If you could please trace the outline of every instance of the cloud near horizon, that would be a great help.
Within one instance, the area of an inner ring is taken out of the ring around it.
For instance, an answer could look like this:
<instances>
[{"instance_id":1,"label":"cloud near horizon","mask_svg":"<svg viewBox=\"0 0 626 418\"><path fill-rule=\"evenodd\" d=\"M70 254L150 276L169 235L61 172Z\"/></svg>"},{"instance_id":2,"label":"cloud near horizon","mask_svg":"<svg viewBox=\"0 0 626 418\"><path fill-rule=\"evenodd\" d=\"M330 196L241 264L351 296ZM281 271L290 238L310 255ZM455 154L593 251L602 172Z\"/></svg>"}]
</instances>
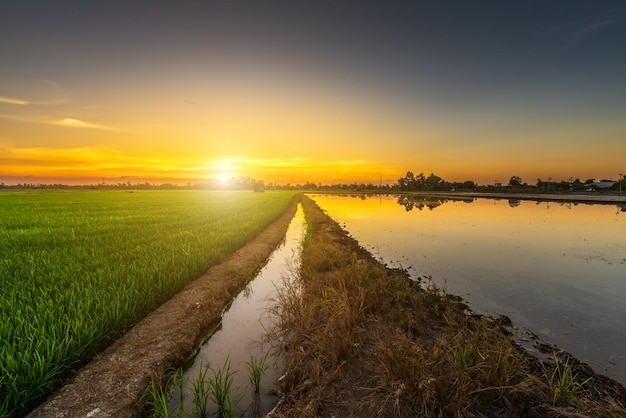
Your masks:
<instances>
[{"instance_id":1,"label":"cloud near horizon","mask_svg":"<svg viewBox=\"0 0 626 418\"><path fill-rule=\"evenodd\" d=\"M354 181L362 182L365 175L371 181L380 181L381 177L387 182L396 180L402 170L398 170L393 164L374 164L370 161L362 159L348 160L325 160L313 158L294 157L292 158L220 158L192 169L200 172L204 171L207 176L212 177L222 176L227 174L232 175L250 176L263 179L269 182L284 182L303 183L307 181L319 182L320 178L324 178L325 183L337 182L342 183Z\"/></svg>"},{"instance_id":2,"label":"cloud near horizon","mask_svg":"<svg viewBox=\"0 0 626 418\"><path fill-rule=\"evenodd\" d=\"M100 146L56 148L20 148L0 144L0 163L4 170L4 175L17 176L60 177L67 176L72 177L141 178L169 182L203 181L228 177L244 177L249 176L271 182L282 180L298 183L318 180L308 175L315 172L342 173L348 171L352 174L364 172L372 172L372 180L377 180L380 174L393 179L396 175L395 170L388 168L373 168L364 160L354 160L320 161L310 158L259 159L251 158L221 158L200 163L195 157L178 158L174 159L166 155L130 154L113 147Z\"/></svg>"},{"instance_id":3,"label":"cloud near horizon","mask_svg":"<svg viewBox=\"0 0 626 418\"><path fill-rule=\"evenodd\" d=\"M0 118L17 121L29 123L53 125L65 127L76 128L95 129L100 130L117 131L122 132L123 130L118 128L99 124L91 123L72 118L66 118L60 119L37 116L30 116L6 114L0 114Z\"/></svg>"},{"instance_id":4,"label":"cloud near horizon","mask_svg":"<svg viewBox=\"0 0 626 418\"><path fill-rule=\"evenodd\" d=\"M115 128L109 127L102 125L90 123L75 119L71 118L66 118L59 121L49 122L52 124L62 126L80 128L95 129L112 130L116 130Z\"/></svg>"},{"instance_id":5,"label":"cloud near horizon","mask_svg":"<svg viewBox=\"0 0 626 418\"><path fill-rule=\"evenodd\" d=\"M33 100L19 99L14 97L0 96L0 103L11 104L21 106L37 105L50 106L55 106L67 104L70 100L66 98L53 100Z\"/></svg>"},{"instance_id":6,"label":"cloud near horizon","mask_svg":"<svg viewBox=\"0 0 626 418\"><path fill-rule=\"evenodd\" d=\"M201 166L184 168L184 170L199 171L206 170L222 172L235 172L249 170L251 169L255 171L260 170L302 170L311 171L326 170L330 168L343 170L350 169L354 169L360 166L367 167L368 171L372 169L367 160L321 160L310 158L295 157L293 158L220 158Z\"/></svg>"},{"instance_id":7,"label":"cloud near horizon","mask_svg":"<svg viewBox=\"0 0 626 418\"><path fill-rule=\"evenodd\" d=\"M20 148L0 145L0 162L4 170L3 174L16 175L55 176L82 173L93 173L97 176L105 175L110 170L134 170L149 166L159 161L135 156L131 156L113 148L103 147L45 148L41 147L31 148Z\"/></svg>"},{"instance_id":8,"label":"cloud near horizon","mask_svg":"<svg viewBox=\"0 0 626 418\"><path fill-rule=\"evenodd\" d=\"M31 103L31 102L24 100L14 98L4 97L0 96L0 103L4 103L18 105L27 105Z\"/></svg>"}]
</instances>

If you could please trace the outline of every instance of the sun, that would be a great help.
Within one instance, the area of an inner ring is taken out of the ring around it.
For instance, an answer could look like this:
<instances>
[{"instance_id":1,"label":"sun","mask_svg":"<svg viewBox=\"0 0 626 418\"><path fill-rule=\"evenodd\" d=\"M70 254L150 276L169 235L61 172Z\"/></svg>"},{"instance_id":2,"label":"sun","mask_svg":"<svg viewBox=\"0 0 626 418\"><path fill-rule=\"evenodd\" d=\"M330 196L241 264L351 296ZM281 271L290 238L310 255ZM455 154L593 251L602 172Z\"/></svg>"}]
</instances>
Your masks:
<instances>
[{"instance_id":1,"label":"sun","mask_svg":"<svg viewBox=\"0 0 626 418\"><path fill-rule=\"evenodd\" d=\"M218 173L214 175L214 177L219 183L224 184L232 180L232 176L230 174L224 173Z\"/></svg>"}]
</instances>

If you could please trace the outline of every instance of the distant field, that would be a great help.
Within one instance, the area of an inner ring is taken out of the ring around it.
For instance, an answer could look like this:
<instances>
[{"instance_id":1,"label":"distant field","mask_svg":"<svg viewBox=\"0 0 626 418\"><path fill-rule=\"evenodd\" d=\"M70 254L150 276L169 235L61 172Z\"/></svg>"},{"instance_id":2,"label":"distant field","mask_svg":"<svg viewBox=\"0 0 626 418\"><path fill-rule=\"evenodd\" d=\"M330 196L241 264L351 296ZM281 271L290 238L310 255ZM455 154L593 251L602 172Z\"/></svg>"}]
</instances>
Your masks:
<instances>
[{"instance_id":1,"label":"distant field","mask_svg":"<svg viewBox=\"0 0 626 418\"><path fill-rule=\"evenodd\" d=\"M182 286L225 258L257 234L284 212L293 198L293 193L284 192L188 191L90 191L55 193L0 193L0 393L4 399L0 406L0 416L18 416L29 410L60 384L62 378L119 336L149 312L180 290Z\"/></svg>"}]
</instances>

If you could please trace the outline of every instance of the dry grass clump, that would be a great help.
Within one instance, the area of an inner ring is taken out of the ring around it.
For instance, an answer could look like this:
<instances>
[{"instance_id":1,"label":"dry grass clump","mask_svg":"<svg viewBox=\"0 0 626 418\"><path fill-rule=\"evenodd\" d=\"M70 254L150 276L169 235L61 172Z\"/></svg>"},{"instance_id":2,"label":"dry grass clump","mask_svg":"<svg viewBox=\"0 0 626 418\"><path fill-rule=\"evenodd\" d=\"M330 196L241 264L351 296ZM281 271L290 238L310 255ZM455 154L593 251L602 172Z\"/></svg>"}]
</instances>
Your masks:
<instances>
[{"instance_id":1,"label":"dry grass clump","mask_svg":"<svg viewBox=\"0 0 626 418\"><path fill-rule=\"evenodd\" d=\"M423 289L400 272L389 270L376 261L350 238L310 200L305 198L303 203L310 228L303 250L300 280L292 280L280 294L275 310L280 319L275 335L287 353L287 372L280 381L285 395L272 416L427 416L432 417L503 416L544 416L555 413L565 416L581 412L595 416L617 416L624 413L623 400L586 399L585 382L572 383L578 391L566 404L554 402L552 389L537 363L518 349L503 330L503 320L468 315L460 300L433 286Z\"/></svg>"}]
</instances>

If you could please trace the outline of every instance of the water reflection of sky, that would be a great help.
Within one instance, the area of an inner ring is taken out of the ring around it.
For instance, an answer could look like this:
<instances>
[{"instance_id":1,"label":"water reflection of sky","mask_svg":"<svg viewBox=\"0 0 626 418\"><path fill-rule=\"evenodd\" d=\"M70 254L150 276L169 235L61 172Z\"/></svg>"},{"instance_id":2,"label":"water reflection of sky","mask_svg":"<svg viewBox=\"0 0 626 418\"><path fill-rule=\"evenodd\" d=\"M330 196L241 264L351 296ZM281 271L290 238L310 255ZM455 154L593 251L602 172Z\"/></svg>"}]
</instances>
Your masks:
<instances>
[{"instance_id":1,"label":"water reflection of sky","mask_svg":"<svg viewBox=\"0 0 626 418\"><path fill-rule=\"evenodd\" d=\"M413 277L431 277L435 283L466 299L474 311L507 314L516 326L528 328L549 342L555 343L591 365L597 370L626 382L626 330L623 325L626 309L626 214L614 205L569 204L565 203L484 199L457 201L441 199L403 201L396 196L378 196L365 199L327 195L314 195L318 204L343 226L365 247L391 265L408 268Z\"/></svg>"}]
</instances>

